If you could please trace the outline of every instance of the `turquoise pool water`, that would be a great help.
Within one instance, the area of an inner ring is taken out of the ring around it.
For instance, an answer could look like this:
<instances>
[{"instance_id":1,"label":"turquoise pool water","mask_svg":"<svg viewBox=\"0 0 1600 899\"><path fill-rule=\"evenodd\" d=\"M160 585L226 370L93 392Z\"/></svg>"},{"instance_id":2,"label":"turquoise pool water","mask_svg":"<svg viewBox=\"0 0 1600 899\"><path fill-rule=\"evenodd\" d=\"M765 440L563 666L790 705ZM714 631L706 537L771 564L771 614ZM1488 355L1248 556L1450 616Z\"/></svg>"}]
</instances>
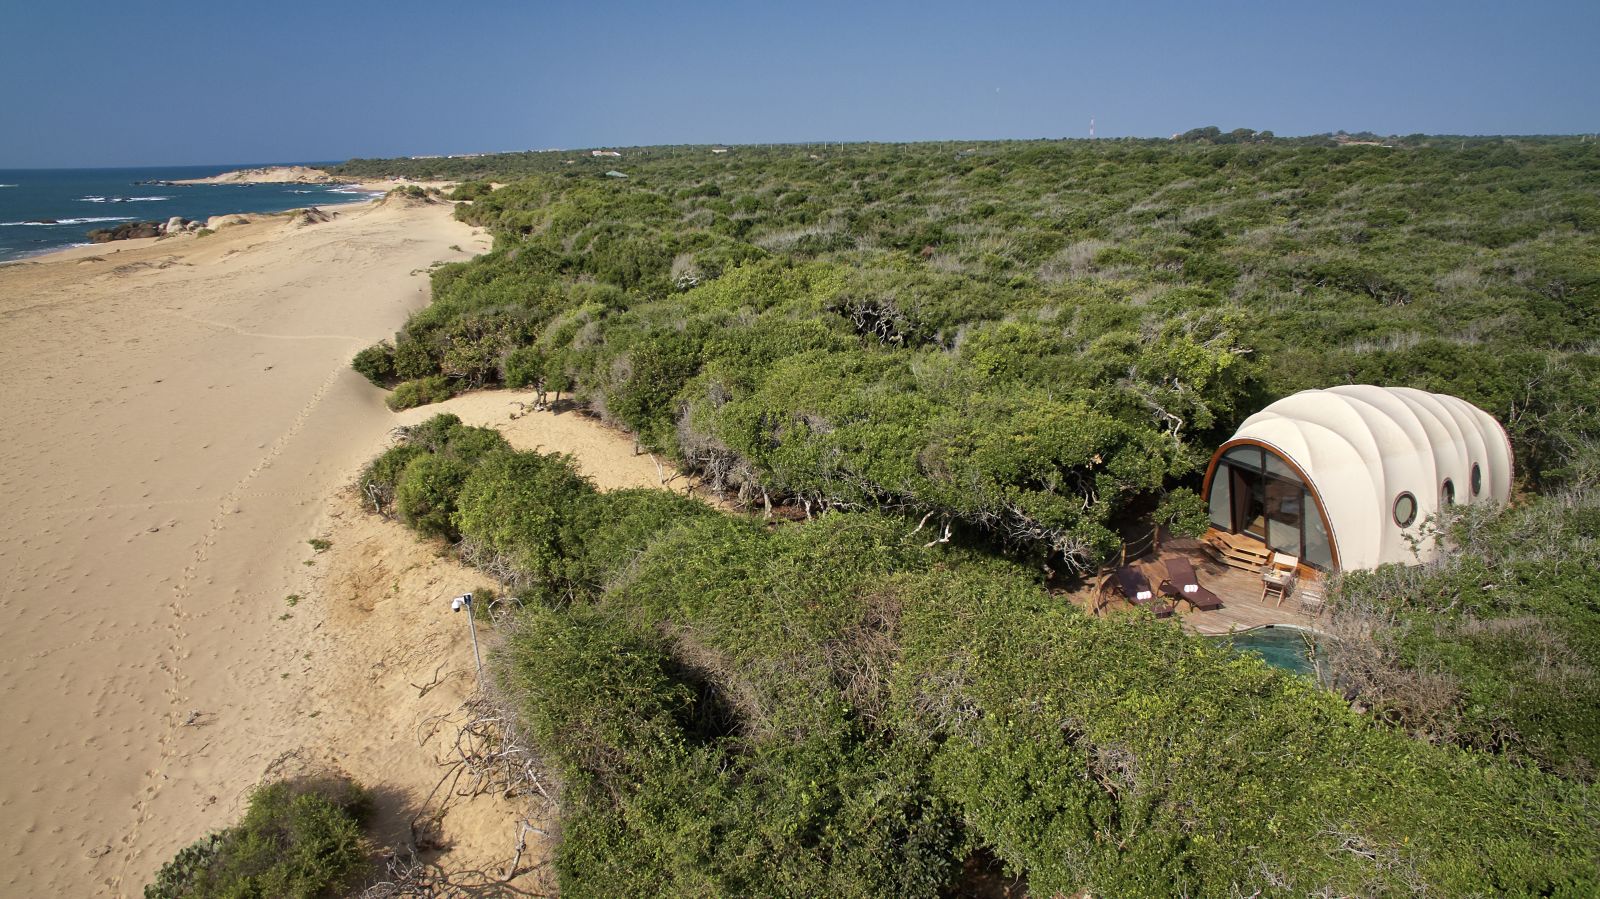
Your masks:
<instances>
[{"instance_id":1,"label":"turquoise pool water","mask_svg":"<svg viewBox=\"0 0 1600 899\"><path fill-rule=\"evenodd\" d=\"M1304 675L1314 675L1316 670L1314 651L1308 640L1310 634L1294 628L1269 626L1250 630L1229 636L1214 638L1230 644L1235 651L1253 653L1263 658L1268 664Z\"/></svg>"}]
</instances>

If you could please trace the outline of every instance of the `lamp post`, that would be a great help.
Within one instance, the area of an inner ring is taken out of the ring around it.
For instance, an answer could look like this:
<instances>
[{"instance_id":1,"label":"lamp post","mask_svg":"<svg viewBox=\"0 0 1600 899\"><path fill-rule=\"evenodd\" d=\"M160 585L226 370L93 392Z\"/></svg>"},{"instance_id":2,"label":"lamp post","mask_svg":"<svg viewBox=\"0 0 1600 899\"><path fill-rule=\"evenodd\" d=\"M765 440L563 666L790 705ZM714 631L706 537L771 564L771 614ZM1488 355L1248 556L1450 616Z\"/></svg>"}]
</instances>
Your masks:
<instances>
[{"instance_id":1,"label":"lamp post","mask_svg":"<svg viewBox=\"0 0 1600 899\"><path fill-rule=\"evenodd\" d=\"M472 603L473 597L472 593L468 592L453 599L451 605L453 613L466 610L468 614L468 620L477 672L478 687L481 691L483 685L483 671L480 651L476 634L475 619Z\"/></svg>"}]
</instances>

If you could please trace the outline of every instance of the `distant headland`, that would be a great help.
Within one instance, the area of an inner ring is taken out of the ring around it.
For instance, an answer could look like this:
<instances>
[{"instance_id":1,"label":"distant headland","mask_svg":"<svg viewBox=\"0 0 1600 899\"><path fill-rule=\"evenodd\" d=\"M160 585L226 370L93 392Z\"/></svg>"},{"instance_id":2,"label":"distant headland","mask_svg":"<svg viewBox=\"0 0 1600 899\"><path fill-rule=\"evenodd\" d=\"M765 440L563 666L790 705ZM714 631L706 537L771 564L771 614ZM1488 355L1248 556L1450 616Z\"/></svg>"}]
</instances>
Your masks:
<instances>
[{"instance_id":1,"label":"distant headland","mask_svg":"<svg viewBox=\"0 0 1600 899\"><path fill-rule=\"evenodd\" d=\"M241 169L203 178L156 182L161 184L176 185L249 184L290 183L336 183L341 180L323 170L302 166L273 166L269 167Z\"/></svg>"}]
</instances>

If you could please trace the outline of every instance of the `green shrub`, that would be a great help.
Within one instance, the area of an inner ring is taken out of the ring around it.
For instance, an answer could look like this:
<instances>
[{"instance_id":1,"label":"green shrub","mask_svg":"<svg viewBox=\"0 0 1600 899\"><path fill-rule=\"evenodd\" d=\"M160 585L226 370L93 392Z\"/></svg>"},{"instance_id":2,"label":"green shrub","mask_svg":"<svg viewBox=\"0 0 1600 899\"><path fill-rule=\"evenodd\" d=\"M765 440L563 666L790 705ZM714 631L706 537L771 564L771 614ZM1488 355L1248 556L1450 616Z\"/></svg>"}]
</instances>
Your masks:
<instances>
[{"instance_id":1,"label":"green shrub","mask_svg":"<svg viewBox=\"0 0 1600 899\"><path fill-rule=\"evenodd\" d=\"M1204 498L1190 488L1180 486L1169 493L1157 507L1154 517L1157 523L1168 528L1173 535L1181 537L1200 537L1209 527L1209 508Z\"/></svg>"},{"instance_id":2,"label":"green shrub","mask_svg":"<svg viewBox=\"0 0 1600 899\"><path fill-rule=\"evenodd\" d=\"M390 448L369 463L359 476L357 484L365 501L372 503L376 512L385 513L389 511L393 503L397 486L406 467L414 458L426 452L425 448L412 443L403 443Z\"/></svg>"},{"instance_id":3,"label":"green shrub","mask_svg":"<svg viewBox=\"0 0 1600 899\"><path fill-rule=\"evenodd\" d=\"M385 401L391 410L397 411L444 401L455 395L456 389L453 380L443 376L431 376L418 380L405 382L397 386Z\"/></svg>"},{"instance_id":4,"label":"green shrub","mask_svg":"<svg viewBox=\"0 0 1600 899\"><path fill-rule=\"evenodd\" d=\"M430 453L443 453L449 448L452 438L465 427L460 417L452 413L438 413L416 424L403 427L400 432L405 442L419 447Z\"/></svg>"},{"instance_id":5,"label":"green shrub","mask_svg":"<svg viewBox=\"0 0 1600 899\"><path fill-rule=\"evenodd\" d=\"M504 437L495 429L465 425L456 414L442 412L416 424L399 429L404 442L420 447L430 453L445 454L469 463L475 463L492 453L510 448Z\"/></svg>"},{"instance_id":6,"label":"green shrub","mask_svg":"<svg viewBox=\"0 0 1600 899\"><path fill-rule=\"evenodd\" d=\"M1053 894L1087 889L1097 895L1300 895L1320 891L1342 895L1387 895L1427 889L1442 895L1583 895L1600 887L1591 854L1600 848L1593 825L1592 788L1566 783L1495 759L1424 745L1357 716L1342 698L1309 682L1144 620L1095 620L1049 601L1036 587L938 572L906 581L902 663L895 675L899 730L939 741L938 788L960 805L973 831L1013 870L1027 872L1030 891Z\"/></svg>"},{"instance_id":7,"label":"green shrub","mask_svg":"<svg viewBox=\"0 0 1600 899\"><path fill-rule=\"evenodd\" d=\"M449 199L457 201L472 201L489 195L494 190L488 181L463 181L454 188L449 195Z\"/></svg>"},{"instance_id":8,"label":"green shrub","mask_svg":"<svg viewBox=\"0 0 1600 899\"><path fill-rule=\"evenodd\" d=\"M502 365L502 377L506 387L516 389L538 385L545 376L545 369L547 362L545 355L538 346L531 345L515 348L506 357Z\"/></svg>"},{"instance_id":9,"label":"green shrub","mask_svg":"<svg viewBox=\"0 0 1600 899\"><path fill-rule=\"evenodd\" d=\"M395 343L393 358L394 376L401 380L411 380L423 378L438 373L438 362L422 342L406 334L402 334Z\"/></svg>"},{"instance_id":10,"label":"green shrub","mask_svg":"<svg viewBox=\"0 0 1600 899\"><path fill-rule=\"evenodd\" d=\"M486 459L471 472L461 489L454 521L457 531L477 549L502 558L520 583L536 585L555 595L566 592L566 563L576 552L579 534L594 526L591 515L597 493L591 482L577 473L573 460L568 456L527 453L502 453Z\"/></svg>"},{"instance_id":11,"label":"green shrub","mask_svg":"<svg viewBox=\"0 0 1600 899\"><path fill-rule=\"evenodd\" d=\"M454 521L458 498L467 479L482 461L510 451L508 443L495 429L465 426L455 414L440 414L401 430L403 442L381 454L365 468L360 482L363 492L383 510L390 496L403 522L424 534L456 540L460 536Z\"/></svg>"},{"instance_id":12,"label":"green shrub","mask_svg":"<svg viewBox=\"0 0 1600 899\"><path fill-rule=\"evenodd\" d=\"M395 491L395 506L401 518L406 524L424 535L458 539L459 535L453 520L458 496L472 469L470 464L450 456L427 454L414 457L404 469Z\"/></svg>"},{"instance_id":13,"label":"green shrub","mask_svg":"<svg viewBox=\"0 0 1600 899\"><path fill-rule=\"evenodd\" d=\"M567 567L567 577L579 591L597 596L630 569L659 537L688 522L718 516L717 512L705 503L665 491L651 488L631 488L599 494L593 501L586 527L577 532L578 548Z\"/></svg>"},{"instance_id":14,"label":"green shrub","mask_svg":"<svg viewBox=\"0 0 1600 899\"><path fill-rule=\"evenodd\" d=\"M370 812L370 800L362 789L346 779L314 778L274 782L253 791L241 823L189 845L162 867L144 893L146 899L308 899L343 895L356 886L368 866L368 849L361 830Z\"/></svg>"},{"instance_id":15,"label":"green shrub","mask_svg":"<svg viewBox=\"0 0 1600 899\"><path fill-rule=\"evenodd\" d=\"M395 378L394 350L392 346L385 342L368 347L357 353L352 362L352 367L376 386L388 388Z\"/></svg>"}]
</instances>

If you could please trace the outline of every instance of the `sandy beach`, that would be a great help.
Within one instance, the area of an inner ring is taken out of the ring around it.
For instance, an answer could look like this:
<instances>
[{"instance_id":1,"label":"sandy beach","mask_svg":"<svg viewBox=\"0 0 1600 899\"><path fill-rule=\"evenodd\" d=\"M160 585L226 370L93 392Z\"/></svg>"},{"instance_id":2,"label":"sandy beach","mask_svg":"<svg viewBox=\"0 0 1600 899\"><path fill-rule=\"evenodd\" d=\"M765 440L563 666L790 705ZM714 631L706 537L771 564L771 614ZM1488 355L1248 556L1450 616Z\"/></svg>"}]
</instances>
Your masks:
<instances>
[{"instance_id":1,"label":"sandy beach","mask_svg":"<svg viewBox=\"0 0 1600 899\"><path fill-rule=\"evenodd\" d=\"M389 442L391 428L438 410L394 414L348 363L353 352L390 334L427 299L429 265L481 253L489 240L450 217L450 206L392 201L339 209L330 222L298 226L291 217L268 217L214 233L80 248L0 268L0 342L8 360L0 391L0 485L11 506L0 524L0 570L6 574L0 668L6 679L0 809L10 821L0 895L135 895L174 850L237 818L245 793L277 759L291 753L340 767L379 792L384 840L439 777L430 748L418 744L418 722L456 707L471 688L472 662L462 618L448 614L448 597L485 581L392 523L364 513L348 485L360 466ZM516 445L579 452L601 487L659 484L655 462L631 452L631 441L576 415L520 414L515 393L467 396L444 405L470 421L503 425ZM443 824L444 869L482 869L490 880L513 851L515 809L476 802L450 812ZM320 553L307 543L314 537L333 543Z\"/></svg>"}]
</instances>

